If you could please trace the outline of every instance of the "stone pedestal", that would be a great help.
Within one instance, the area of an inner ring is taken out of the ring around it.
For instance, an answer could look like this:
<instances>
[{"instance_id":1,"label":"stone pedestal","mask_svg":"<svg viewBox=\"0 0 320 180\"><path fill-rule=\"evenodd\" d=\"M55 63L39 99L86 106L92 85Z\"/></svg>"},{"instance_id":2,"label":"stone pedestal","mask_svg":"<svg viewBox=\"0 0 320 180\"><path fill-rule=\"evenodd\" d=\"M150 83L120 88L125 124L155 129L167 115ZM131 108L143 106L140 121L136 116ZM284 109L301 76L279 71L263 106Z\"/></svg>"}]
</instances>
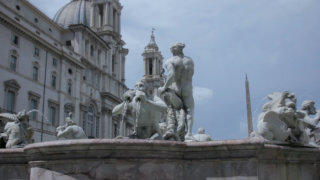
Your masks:
<instances>
[{"instance_id":1,"label":"stone pedestal","mask_svg":"<svg viewBox=\"0 0 320 180\"><path fill-rule=\"evenodd\" d=\"M24 149L6 150L0 150L0 173L2 178L7 179L82 179L167 179L184 180L188 179L237 180L242 179L249 180L253 179L266 180L270 179L275 180L281 180L285 179L296 180L320 180L320 150L316 148L283 146L267 144L265 142L250 140L235 140L204 142L193 142L187 143L168 141L130 140L86 139L88 140L76 140L56 141L27 145Z\"/></svg>"}]
</instances>

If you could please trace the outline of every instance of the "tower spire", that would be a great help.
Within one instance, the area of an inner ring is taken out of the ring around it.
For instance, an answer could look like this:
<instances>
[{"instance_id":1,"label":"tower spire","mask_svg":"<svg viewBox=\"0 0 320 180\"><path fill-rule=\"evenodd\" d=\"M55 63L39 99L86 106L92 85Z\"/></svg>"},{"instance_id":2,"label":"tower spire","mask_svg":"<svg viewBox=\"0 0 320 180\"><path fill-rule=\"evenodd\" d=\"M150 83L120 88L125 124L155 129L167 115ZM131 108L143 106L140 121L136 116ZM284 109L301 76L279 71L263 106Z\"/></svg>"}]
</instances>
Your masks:
<instances>
[{"instance_id":1,"label":"tower spire","mask_svg":"<svg viewBox=\"0 0 320 180\"><path fill-rule=\"evenodd\" d=\"M247 113L247 118L248 132L248 136L250 136L250 135L253 131L252 117L251 102L250 96L249 83L248 78L246 73L245 85L246 91L246 97Z\"/></svg>"},{"instance_id":2,"label":"tower spire","mask_svg":"<svg viewBox=\"0 0 320 180\"><path fill-rule=\"evenodd\" d=\"M147 90L149 95L153 95L153 94L157 93L157 89L163 85L164 81L162 76L163 62L163 57L161 53L157 44L156 44L154 32L155 30L153 27L151 30L151 36L150 41L145 48L144 52L142 53L144 64L144 74L143 79L147 84Z\"/></svg>"}]
</instances>

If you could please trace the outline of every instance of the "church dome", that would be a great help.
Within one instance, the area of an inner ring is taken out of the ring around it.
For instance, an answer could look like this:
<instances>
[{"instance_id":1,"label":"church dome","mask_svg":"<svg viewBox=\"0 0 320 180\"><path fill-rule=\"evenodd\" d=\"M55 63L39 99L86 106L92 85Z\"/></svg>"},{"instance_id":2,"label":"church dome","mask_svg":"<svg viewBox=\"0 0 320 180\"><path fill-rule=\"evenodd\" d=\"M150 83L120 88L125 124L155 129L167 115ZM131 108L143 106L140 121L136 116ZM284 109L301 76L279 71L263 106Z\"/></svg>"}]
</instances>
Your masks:
<instances>
[{"instance_id":1,"label":"church dome","mask_svg":"<svg viewBox=\"0 0 320 180\"><path fill-rule=\"evenodd\" d=\"M91 4L90 0L72 0L72 1L60 9L56 14L53 19L57 24L61 26L66 28L67 27L70 25L77 24L82 24L88 26L90 26L90 12Z\"/></svg>"}]
</instances>

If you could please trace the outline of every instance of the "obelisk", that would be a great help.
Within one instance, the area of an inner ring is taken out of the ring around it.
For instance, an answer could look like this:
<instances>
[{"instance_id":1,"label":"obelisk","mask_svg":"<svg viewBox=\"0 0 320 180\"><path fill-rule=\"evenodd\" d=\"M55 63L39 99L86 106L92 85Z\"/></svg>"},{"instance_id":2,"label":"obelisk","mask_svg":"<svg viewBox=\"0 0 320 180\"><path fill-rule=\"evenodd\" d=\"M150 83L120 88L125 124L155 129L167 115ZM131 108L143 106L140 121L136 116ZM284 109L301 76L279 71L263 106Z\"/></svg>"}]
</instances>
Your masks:
<instances>
[{"instance_id":1,"label":"obelisk","mask_svg":"<svg viewBox=\"0 0 320 180\"><path fill-rule=\"evenodd\" d=\"M248 138L250 135L253 131L252 117L251 102L250 96L249 83L247 76L246 74L245 86L246 90L246 97L247 113L247 117L248 133Z\"/></svg>"}]
</instances>

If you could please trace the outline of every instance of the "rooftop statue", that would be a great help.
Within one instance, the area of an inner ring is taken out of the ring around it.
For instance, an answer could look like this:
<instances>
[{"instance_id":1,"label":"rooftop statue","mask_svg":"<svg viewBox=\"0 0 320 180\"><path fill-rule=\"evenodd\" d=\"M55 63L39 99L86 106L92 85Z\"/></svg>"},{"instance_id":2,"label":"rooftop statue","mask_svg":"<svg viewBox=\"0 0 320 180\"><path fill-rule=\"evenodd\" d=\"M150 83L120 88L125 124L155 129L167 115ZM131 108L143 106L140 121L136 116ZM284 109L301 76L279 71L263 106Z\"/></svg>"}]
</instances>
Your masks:
<instances>
[{"instance_id":1,"label":"rooftop statue","mask_svg":"<svg viewBox=\"0 0 320 180\"><path fill-rule=\"evenodd\" d=\"M175 43L170 49L173 55L173 56L166 61L165 65L168 72L167 79L163 87L159 87L159 92L164 98L168 106L167 119L167 130L164 136L165 139L184 140L189 140L193 139L192 135L192 131L194 112L194 106L193 89L192 80L194 72L194 63L192 59L188 57L183 54L183 49L185 45L181 43Z\"/></svg>"},{"instance_id":2,"label":"rooftop statue","mask_svg":"<svg viewBox=\"0 0 320 180\"><path fill-rule=\"evenodd\" d=\"M294 143L309 144L309 138L306 132L307 125L301 118L301 113L296 110L296 98L294 94L287 91L281 92L283 93L277 92L267 95L270 101L263 106L263 110L258 119L257 132L254 132L250 135L253 137L262 137L267 140L274 141L287 142Z\"/></svg>"},{"instance_id":3,"label":"rooftop statue","mask_svg":"<svg viewBox=\"0 0 320 180\"><path fill-rule=\"evenodd\" d=\"M22 147L30 143L31 143L33 134L34 133L31 127L29 127L29 114L34 111L31 111L27 112L24 110L16 114L6 113L2 113L0 114L0 118L7 122L6 123L3 134L1 132L0 138L4 139L6 143L6 148L17 148Z\"/></svg>"},{"instance_id":4,"label":"rooftop statue","mask_svg":"<svg viewBox=\"0 0 320 180\"><path fill-rule=\"evenodd\" d=\"M193 135L194 140L199 142L203 142L212 141L212 140L211 136L205 133L205 129L203 128L199 128L198 130L198 134Z\"/></svg>"},{"instance_id":5,"label":"rooftop statue","mask_svg":"<svg viewBox=\"0 0 320 180\"><path fill-rule=\"evenodd\" d=\"M310 140L317 144L320 145L320 127L317 127L318 124L320 120L320 111L317 112L315 106L315 102L310 100L305 100L307 101L303 101L301 109L299 112L300 112L301 119L305 122L306 126L310 129L309 134ZM317 115L313 118L309 116L315 115Z\"/></svg>"},{"instance_id":6,"label":"rooftop statue","mask_svg":"<svg viewBox=\"0 0 320 180\"><path fill-rule=\"evenodd\" d=\"M123 118L126 115L127 111L130 112L134 120L134 132L128 137L134 139L162 139L162 134L159 127L159 123L161 118L161 114L166 111L167 107L161 98L157 96L148 96L146 92L145 84L142 80L135 85L135 90L129 90L125 93L123 98L124 102L116 106L113 110L113 115L117 115L122 114Z\"/></svg>"},{"instance_id":7,"label":"rooftop statue","mask_svg":"<svg viewBox=\"0 0 320 180\"><path fill-rule=\"evenodd\" d=\"M72 115L70 112L69 115L65 120L66 124L62 126L60 126L56 128L57 134L57 138L60 139L87 139L87 138L86 134L85 134L83 129L79 126L77 126L75 122L71 119Z\"/></svg>"}]
</instances>

